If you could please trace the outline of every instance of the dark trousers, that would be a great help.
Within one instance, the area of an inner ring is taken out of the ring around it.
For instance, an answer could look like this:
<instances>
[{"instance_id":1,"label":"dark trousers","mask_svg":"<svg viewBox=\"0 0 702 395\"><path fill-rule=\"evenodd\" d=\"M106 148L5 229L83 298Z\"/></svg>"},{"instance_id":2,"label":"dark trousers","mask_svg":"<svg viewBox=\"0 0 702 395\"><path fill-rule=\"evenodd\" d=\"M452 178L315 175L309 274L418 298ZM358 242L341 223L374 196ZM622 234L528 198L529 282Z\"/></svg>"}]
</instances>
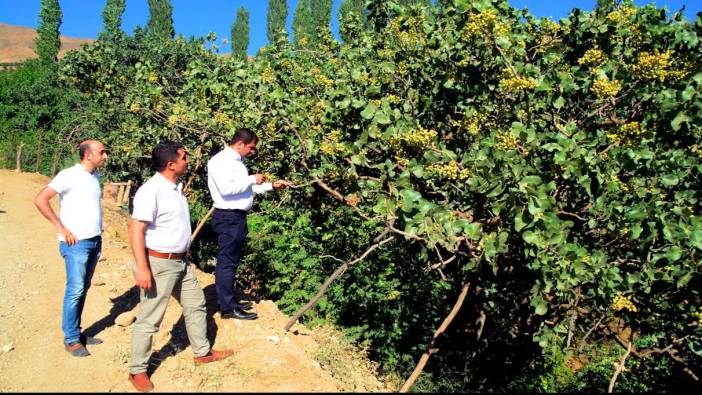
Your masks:
<instances>
[{"instance_id":1,"label":"dark trousers","mask_svg":"<svg viewBox=\"0 0 702 395\"><path fill-rule=\"evenodd\" d=\"M230 313L237 305L237 300L234 293L236 280L235 277L239 263L245 239L248 232L247 223L246 212L241 210L227 210L215 209L212 218L212 226L218 236L218 242L217 259L215 275L215 283L219 304L219 309L221 313Z\"/></svg>"}]
</instances>

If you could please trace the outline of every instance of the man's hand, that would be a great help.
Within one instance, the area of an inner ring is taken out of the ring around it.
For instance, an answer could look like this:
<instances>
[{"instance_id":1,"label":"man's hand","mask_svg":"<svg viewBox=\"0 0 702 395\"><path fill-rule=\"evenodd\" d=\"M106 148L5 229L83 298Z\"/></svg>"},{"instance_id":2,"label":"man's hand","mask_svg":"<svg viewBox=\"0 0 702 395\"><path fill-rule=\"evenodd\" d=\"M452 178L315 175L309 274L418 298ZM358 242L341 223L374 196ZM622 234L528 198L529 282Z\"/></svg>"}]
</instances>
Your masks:
<instances>
[{"instance_id":1,"label":"man's hand","mask_svg":"<svg viewBox=\"0 0 702 395\"><path fill-rule=\"evenodd\" d=\"M272 183L273 188L277 190L278 189L284 189L292 185L288 182L283 180L279 180L277 181Z\"/></svg>"},{"instance_id":2,"label":"man's hand","mask_svg":"<svg viewBox=\"0 0 702 395\"><path fill-rule=\"evenodd\" d=\"M70 246L74 245L77 241L76 238L71 231L66 228L65 226L61 225L59 225L58 230L59 233L63 236L66 243Z\"/></svg>"},{"instance_id":3,"label":"man's hand","mask_svg":"<svg viewBox=\"0 0 702 395\"><path fill-rule=\"evenodd\" d=\"M135 277L137 287L147 290L151 288L151 277L152 279L151 273L148 267L143 267L137 266Z\"/></svg>"},{"instance_id":4,"label":"man's hand","mask_svg":"<svg viewBox=\"0 0 702 395\"><path fill-rule=\"evenodd\" d=\"M265 182L265 175L261 174L255 174L255 176L256 184L259 185Z\"/></svg>"}]
</instances>

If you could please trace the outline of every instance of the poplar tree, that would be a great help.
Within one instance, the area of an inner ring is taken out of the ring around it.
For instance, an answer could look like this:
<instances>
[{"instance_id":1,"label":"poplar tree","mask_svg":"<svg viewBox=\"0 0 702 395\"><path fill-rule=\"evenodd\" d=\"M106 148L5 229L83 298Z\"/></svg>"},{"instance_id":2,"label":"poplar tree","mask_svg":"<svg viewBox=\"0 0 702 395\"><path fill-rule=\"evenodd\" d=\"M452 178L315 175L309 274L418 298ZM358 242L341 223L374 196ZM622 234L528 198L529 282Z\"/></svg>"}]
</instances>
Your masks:
<instances>
[{"instance_id":1,"label":"poplar tree","mask_svg":"<svg viewBox=\"0 0 702 395\"><path fill-rule=\"evenodd\" d=\"M308 0L299 0L294 15L292 25L294 40L296 46L305 46L304 41L308 43L311 38L310 29L312 25L310 9L310 5Z\"/></svg>"},{"instance_id":2,"label":"poplar tree","mask_svg":"<svg viewBox=\"0 0 702 395\"><path fill-rule=\"evenodd\" d=\"M247 51L249 44L249 12L242 6L237 10L236 21L232 26L231 33L232 53L232 57L244 60L247 56Z\"/></svg>"},{"instance_id":3,"label":"poplar tree","mask_svg":"<svg viewBox=\"0 0 702 395\"><path fill-rule=\"evenodd\" d=\"M319 40L319 34L331 34L331 29L330 27L332 11L332 0L310 0L310 8L311 22L310 33L312 42L317 43Z\"/></svg>"},{"instance_id":4,"label":"poplar tree","mask_svg":"<svg viewBox=\"0 0 702 395\"><path fill-rule=\"evenodd\" d=\"M287 0L269 0L267 16L267 35L269 43L273 43L279 34L286 29L286 23L288 12Z\"/></svg>"},{"instance_id":5,"label":"poplar tree","mask_svg":"<svg viewBox=\"0 0 702 395\"><path fill-rule=\"evenodd\" d=\"M99 37L108 41L113 41L114 39L122 34L121 28L122 16L126 7L125 0L106 0L105 6L103 10L103 29Z\"/></svg>"},{"instance_id":6,"label":"poplar tree","mask_svg":"<svg viewBox=\"0 0 702 395\"><path fill-rule=\"evenodd\" d=\"M343 0L340 6L338 16L340 36L344 42L350 42L350 36L349 38L350 31L346 27L347 18L353 15L358 17L364 28L367 24L367 20L365 4L365 0Z\"/></svg>"},{"instance_id":7,"label":"poplar tree","mask_svg":"<svg viewBox=\"0 0 702 395\"><path fill-rule=\"evenodd\" d=\"M170 0L148 0L150 14L150 18L147 25L147 29L152 35L163 38L168 38L172 39L174 37L175 33L172 14L173 14L173 7Z\"/></svg>"},{"instance_id":8,"label":"poplar tree","mask_svg":"<svg viewBox=\"0 0 702 395\"><path fill-rule=\"evenodd\" d=\"M59 33L59 28L62 21L62 12L58 0L41 0L41 6L39 14L39 27L37 31L37 36L35 40L36 48L36 52L39 58L43 63L48 64L54 63L58 60L58 55L61 45Z\"/></svg>"}]
</instances>

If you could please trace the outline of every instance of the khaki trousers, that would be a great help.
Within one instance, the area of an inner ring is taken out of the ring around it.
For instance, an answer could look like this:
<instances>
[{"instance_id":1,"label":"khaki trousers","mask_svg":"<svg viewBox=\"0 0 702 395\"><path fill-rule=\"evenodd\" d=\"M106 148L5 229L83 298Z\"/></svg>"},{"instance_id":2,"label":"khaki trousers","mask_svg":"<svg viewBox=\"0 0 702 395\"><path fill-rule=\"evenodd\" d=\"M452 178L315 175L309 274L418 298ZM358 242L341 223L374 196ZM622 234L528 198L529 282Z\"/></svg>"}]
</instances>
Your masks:
<instances>
[{"instance_id":1,"label":"khaki trousers","mask_svg":"<svg viewBox=\"0 0 702 395\"><path fill-rule=\"evenodd\" d=\"M171 295L175 297L182 306L187 334L195 357L206 356L210 350L210 345L206 335L207 329L205 299L202 289L188 260L184 259L165 259L148 256L152 278L152 287L148 290L140 289L140 309L132 332L132 358L129 371L133 374L146 372L149 359L152 353L152 337L158 331L164 316ZM135 261L132 268L136 271Z\"/></svg>"}]
</instances>

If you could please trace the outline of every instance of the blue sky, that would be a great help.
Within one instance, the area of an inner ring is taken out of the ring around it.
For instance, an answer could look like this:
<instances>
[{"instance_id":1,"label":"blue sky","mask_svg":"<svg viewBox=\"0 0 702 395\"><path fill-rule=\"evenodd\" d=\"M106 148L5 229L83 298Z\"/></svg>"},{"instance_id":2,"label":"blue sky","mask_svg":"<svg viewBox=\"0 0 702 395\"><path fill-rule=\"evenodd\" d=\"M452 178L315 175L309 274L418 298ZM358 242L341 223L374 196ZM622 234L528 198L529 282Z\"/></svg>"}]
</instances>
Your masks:
<instances>
[{"instance_id":1,"label":"blue sky","mask_svg":"<svg viewBox=\"0 0 702 395\"><path fill-rule=\"evenodd\" d=\"M230 46L222 44L222 38L230 39L231 26L235 19L237 9L242 5L250 11L250 44L248 50L249 54L254 54L259 48L267 44L266 29L266 20L267 0L172 0L176 33L186 36L203 36L212 31L217 33L220 52L230 52ZM102 10L105 0L59 0L63 13L63 22L60 29L62 35L81 38L95 38L102 27ZM509 0L512 6L519 8L527 7L536 16L546 16L558 19L565 16L575 7L590 11L594 6L597 0ZM37 28L40 0L0 0L0 22L15 25ZM126 0L126 9L123 19L122 29L130 34L137 25L146 25L149 16L147 0ZM678 11L684 4L686 7L685 16L690 19L695 18L696 13L702 11L702 0L659 0L654 2L660 7L667 6L670 11ZM332 23L332 30L338 37L337 14L340 0L334 0ZM289 0L288 28L290 29L292 16L298 0ZM635 4L643 5L653 2L649 0L634 0Z\"/></svg>"}]
</instances>

